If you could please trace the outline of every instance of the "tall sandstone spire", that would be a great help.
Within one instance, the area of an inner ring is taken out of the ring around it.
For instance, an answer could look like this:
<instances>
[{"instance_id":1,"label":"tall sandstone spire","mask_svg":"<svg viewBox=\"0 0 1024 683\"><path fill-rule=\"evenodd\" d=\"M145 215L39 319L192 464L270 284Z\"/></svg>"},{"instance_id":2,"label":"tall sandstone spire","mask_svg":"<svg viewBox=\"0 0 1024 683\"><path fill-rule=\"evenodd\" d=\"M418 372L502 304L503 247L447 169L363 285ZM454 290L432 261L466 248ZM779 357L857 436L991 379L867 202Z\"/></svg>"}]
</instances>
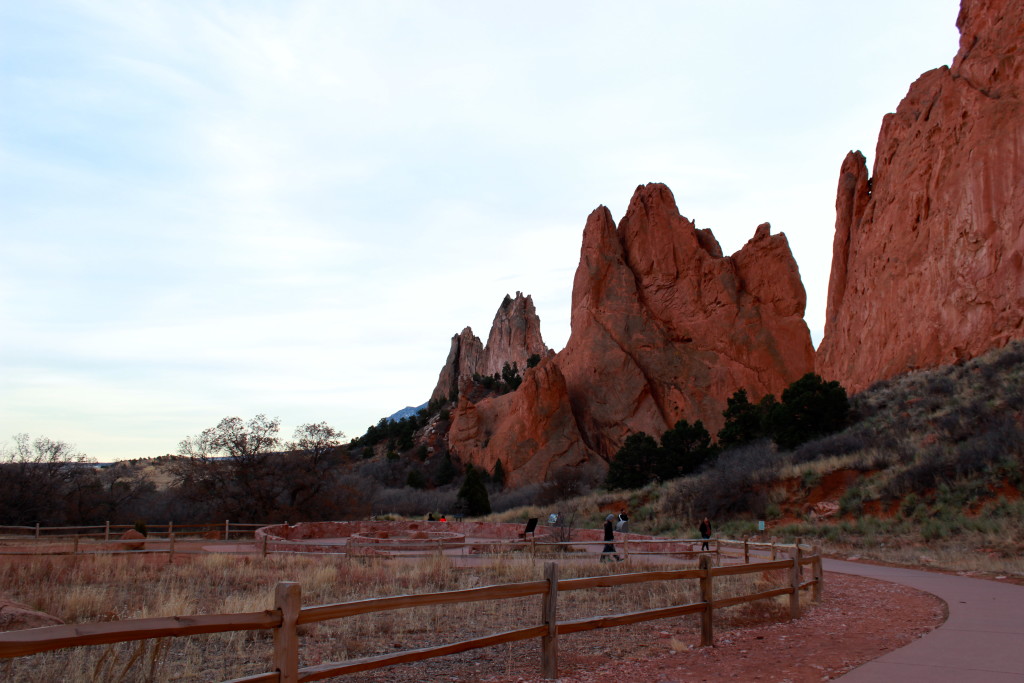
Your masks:
<instances>
[{"instance_id":1,"label":"tall sandstone spire","mask_svg":"<svg viewBox=\"0 0 1024 683\"><path fill-rule=\"evenodd\" d=\"M528 359L535 354L543 358L550 352L543 341L540 329L540 323L531 296L516 292L515 298L506 295L493 320L486 347L473 333L471 328L467 327L459 334L453 336L449 355L439 375L438 381L430 399L444 399L455 395L461 383L475 374L490 375L501 372L505 364L515 364L521 373L526 369Z\"/></svg>"},{"instance_id":2,"label":"tall sandstone spire","mask_svg":"<svg viewBox=\"0 0 1024 683\"><path fill-rule=\"evenodd\" d=\"M926 72L911 87L896 111L883 119L870 180L863 155L852 151L842 165L836 202L837 214L825 333L815 358L818 372L856 392L896 374L970 358L1024 336L1024 45L1024 4L1018 0L963 0L957 24L961 34L959 50L951 66Z\"/></svg>"}]
</instances>

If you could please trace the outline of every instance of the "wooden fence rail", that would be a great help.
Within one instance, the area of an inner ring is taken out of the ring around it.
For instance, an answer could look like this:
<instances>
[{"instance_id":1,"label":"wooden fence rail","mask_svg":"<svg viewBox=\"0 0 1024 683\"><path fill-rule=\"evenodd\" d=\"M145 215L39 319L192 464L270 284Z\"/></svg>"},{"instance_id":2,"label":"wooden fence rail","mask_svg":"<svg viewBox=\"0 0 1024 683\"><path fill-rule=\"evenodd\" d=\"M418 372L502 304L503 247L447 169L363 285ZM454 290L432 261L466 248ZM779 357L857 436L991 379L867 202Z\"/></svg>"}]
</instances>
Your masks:
<instances>
[{"instance_id":1,"label":"wooden fence rail","mask_svg":"<svg viewBox=\"0 0 1024 683\"><path fill-rule=\"evenodd\" d=\"M702 555L697 569L664 570L559 580L557 562L546 562L544 580L423 594L394 596L307 607L301 607L301 589L298 583L282 582L276 588L273 608L264 612L141 619L49 627L0 633L0 658L10 658L73 647L222 632L274 629L273 671L235 679L231 683L263 681L285 683L316 680L423 660L519 640L541 638L541 674L547 679L557 678L558 636L689 614L701 614L701 646L713 645L714 610L789 594L791 619L800 617L800 591L811 587L813 600L820 599L823 578L820 548L807 549L799 544L779 547L792 555L789 559L715 567L709 554ZM541 624L443 645L300 668L298 629L302 625L370 613L417 607L509 599L536 595L542 596ZM700 584L700 601L617 615L605 615L566 621L557 620L557 595L562 592L661 581L698 580ZM714 599L714 578L768 572L774 570L789 570L788 584L753 594ZM811 566L811 579L804 580L804 566Z\"/></svg>"},{"instance_id":2,"label":"wooden fence rail","mask_svg":"<svg viewBox=\"0 0 1024 683\"><path fill-rule=\"evenodd\" d=\"M0 526L0 537L22 538L26 536L31 536L38 540L74 536L86 538L102 538L107 541L116 540L111 538L112 534L117 535L135 527L135 525L106 523L105 524L76 526L43 527L38 524L34 526ZM167 524L147 524L147 534L156 537L162 536L168 537L176 533L180 536L214 532L223 533L226 540L232 533L236 536L252 535L256 529L269 525L265 523L242 523L226 520L222 523L175 524L171 522Z\"/></svg>"}]
</instances>

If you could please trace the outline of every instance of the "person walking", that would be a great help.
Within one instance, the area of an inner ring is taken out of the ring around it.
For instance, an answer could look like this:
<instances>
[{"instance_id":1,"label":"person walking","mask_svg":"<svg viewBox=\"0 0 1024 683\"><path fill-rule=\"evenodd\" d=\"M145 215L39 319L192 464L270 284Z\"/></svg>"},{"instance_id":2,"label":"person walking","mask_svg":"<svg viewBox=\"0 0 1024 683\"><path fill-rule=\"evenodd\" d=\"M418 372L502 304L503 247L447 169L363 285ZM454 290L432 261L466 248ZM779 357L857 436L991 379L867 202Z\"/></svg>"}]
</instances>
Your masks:
<instances>
[{"instance_id":1,"label":"person walking","mask_svg":"<svg viewBox=\"0 0 1024 683\"><path fill-rule=\"evenodd\" d=\"M622 561L618 554L612 542L614 539L614 526L616 518L615 514L608 514L605 520L604 527L604 538L605 544L601 556L601 561L611 561L613 556L615 561Z\"/></svg>"},{"instance_id":2,"label":"person walking","mask_svg":"<svg viewBox=\"0 0 1024 683\"><path fill-rule=\"evenodd\" d=\"M708 540L710 539L712 532L712 527L708 517L704 517L699 526L699 532L703 540L701 551L709 551L709 545Z\"/></svg>"}]
</instances>

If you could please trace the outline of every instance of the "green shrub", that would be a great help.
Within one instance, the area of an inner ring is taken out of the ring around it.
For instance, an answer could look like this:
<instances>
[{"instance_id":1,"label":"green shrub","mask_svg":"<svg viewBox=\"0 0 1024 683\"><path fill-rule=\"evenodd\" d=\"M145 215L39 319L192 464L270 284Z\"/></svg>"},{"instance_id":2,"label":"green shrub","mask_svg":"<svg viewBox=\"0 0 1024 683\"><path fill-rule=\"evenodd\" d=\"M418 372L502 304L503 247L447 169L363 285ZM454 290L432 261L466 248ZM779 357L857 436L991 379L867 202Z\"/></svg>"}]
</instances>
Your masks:
<instances>
[{"instance_id":1,"label":"green shrub","mask_svg":"<svg viewBox=\"0 0 1024 683\"><path fill-rule=\"evenodd\" d=\"M839 503L840 507L840 514L845 515L851 514L858 515L862 513L865 495L860 486L855 485L849 487L844 493L840 499Z\"/></svg>"}]
</instances>

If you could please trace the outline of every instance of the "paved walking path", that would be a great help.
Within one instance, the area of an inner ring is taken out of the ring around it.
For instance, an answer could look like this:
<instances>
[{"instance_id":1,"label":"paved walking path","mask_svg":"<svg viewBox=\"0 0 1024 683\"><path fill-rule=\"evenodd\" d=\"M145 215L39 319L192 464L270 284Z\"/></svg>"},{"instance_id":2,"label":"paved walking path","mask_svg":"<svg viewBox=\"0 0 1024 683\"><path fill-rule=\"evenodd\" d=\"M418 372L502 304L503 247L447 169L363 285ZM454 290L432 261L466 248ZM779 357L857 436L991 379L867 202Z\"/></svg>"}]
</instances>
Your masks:
<instances>
[{"instance_id":1,"label":"paved walking path","mask_svg":"<svg viewBox=\"0 0 1024 683\"><path fill-rule=\"evenodd\" d=\"M949 616L946 622L934 631L906 646L865 664L838 678L845 683L867 683L896 681L903 683L1024 683L1024 586L939 573L825 559L824 570L880 579L913 587L935 595L947 603Z\"/></svg>"}]
</instances>

